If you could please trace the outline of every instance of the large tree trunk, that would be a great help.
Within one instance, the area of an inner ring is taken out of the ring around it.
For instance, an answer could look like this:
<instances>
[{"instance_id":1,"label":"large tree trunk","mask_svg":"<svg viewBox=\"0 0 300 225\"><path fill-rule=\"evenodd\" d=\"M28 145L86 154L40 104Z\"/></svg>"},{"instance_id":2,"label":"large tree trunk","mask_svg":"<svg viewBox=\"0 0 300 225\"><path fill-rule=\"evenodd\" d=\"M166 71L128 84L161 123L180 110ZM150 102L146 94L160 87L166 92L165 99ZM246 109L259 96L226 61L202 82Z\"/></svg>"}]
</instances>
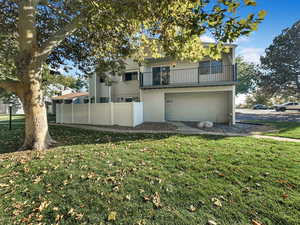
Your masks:
<instances>
[{"instance_id":1,"label":"large tree trunk","mask_svg":"<svg viewBox=\"0 0 300 225\"><path fill-rule=\"evenodd\" d=\"M39 84L38 83L32 84L24 90L24 96L23 94L22 99L25 115L25 138L23 146L22 145L21 150L25 150L29 149L36 150L43 150L48 148L55 142L51 138L49 134L48 128L47 115L45 104L42 96L42 92L39 88Z\"/></svg>"}]
</instances>

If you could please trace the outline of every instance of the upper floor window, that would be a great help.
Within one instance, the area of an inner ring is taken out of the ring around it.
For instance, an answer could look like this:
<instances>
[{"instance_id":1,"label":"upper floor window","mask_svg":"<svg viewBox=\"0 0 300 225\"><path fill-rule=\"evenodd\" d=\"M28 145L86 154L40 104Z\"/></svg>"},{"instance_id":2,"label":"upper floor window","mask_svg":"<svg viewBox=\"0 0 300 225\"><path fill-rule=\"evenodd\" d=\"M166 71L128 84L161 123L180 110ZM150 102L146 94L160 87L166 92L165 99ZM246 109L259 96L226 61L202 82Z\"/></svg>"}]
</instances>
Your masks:
<instances>
[{"instance_id":1,"label":"upper floor window","mask_svg":"<svg viewBox=\"0 0 300 225\"><path fill-rule=\"evenodd\" d=\"M127 81L138 80L138 72L126 72L123 76L123 81Z\"/></svg>"},{"instance_id":2,"label":"upper floor window","mask_svg":"<svg viewBox=\"0 0 300 225\"><path fill-rule=\"evenodd\" d=\"M213 60L209 61L205 61L199 62L199 73L202 74L213 74L222 73L223 71L223 64L222 60L217 60L219 61Z\"/></svg>"}]
</instances>

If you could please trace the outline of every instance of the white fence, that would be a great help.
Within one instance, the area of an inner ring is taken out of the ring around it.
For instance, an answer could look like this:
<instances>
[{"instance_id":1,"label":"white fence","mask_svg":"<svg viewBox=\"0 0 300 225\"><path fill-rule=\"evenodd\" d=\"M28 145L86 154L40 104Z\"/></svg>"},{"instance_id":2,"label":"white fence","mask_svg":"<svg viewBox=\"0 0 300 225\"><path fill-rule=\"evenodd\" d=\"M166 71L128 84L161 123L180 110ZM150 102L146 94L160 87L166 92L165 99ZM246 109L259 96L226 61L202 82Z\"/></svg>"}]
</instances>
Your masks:
<instances>
[{"instance_id":1,"label":"white fence","mask_svg":"<svg viewBox=\"0 0 300 225\"><path fill-rule=\"evenodd\" d=\"M143 102L131 102L129 103L108 103L86 104L58 104L56 107L56 123L90 124L97 125L118 125L123 126L134 127L142 123L143 123Z\"/></svg>"},{"instance_id":2,"label":"white fence","mask_svg":"<svg viewBox=\"0 0 300 225\"><path fill-rule=\"evenodd\" d=\"M0 102L0 114L8 114L8 104L1 104Z\"/></svg>"}]
</instances>

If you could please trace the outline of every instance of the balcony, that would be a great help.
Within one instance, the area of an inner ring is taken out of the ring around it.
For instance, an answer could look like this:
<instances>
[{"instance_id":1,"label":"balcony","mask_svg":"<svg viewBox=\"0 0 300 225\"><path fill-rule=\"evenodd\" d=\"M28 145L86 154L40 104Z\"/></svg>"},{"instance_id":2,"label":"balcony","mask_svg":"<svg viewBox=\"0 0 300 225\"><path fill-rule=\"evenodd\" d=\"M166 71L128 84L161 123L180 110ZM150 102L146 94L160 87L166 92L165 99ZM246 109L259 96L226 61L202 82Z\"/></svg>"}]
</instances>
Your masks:
<instances>
[{"instance_id":1,"label":"balcony","mask_svg":"<svg viewBox=\"0 0 300 225\"><path fill-rule=\"evenodd\" d=\"M168 66L164 67L151 67L152 72L144 72L140 74L140 87L144 89L164 88L179 87L190 87L207 86L230 85L234 84L237 80L237 65L220 65L216 66L209 66L205 67L201 66L195 68L173 69Z\"/></svg>"}]
</instances>

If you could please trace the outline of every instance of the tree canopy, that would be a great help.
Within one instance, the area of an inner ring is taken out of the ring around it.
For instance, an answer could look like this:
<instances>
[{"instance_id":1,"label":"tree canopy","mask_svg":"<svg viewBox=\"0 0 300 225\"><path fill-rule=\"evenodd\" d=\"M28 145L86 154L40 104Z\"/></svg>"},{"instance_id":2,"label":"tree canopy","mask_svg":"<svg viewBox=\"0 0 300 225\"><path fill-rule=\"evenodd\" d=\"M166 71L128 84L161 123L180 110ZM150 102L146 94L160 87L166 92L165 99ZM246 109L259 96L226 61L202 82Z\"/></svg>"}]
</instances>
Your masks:
<instances>
[{"instance_id":1,"label":"tree canopy","mask_svg":"<svg viewBox=\"0 0 300 225\"><path fill-rule=\"evenodd\" d=\"M249 94L249 93L254 91L258 87L257 86L261 72L260 66L253 63L246 62L243 58L243 57L240 56L236 58L237 67L238 69L238 83L236 87L236 94Z\"/></svg>"},{"instance_id":2,"label":"tree canopy","mask_svg":"<svg viewBox=\"0 0 300 225\"><path fill-rule=\"evenodd\" d=\"M35 11L31 12L36 14L35 31L39 53L46 57L46 63L55 68L64 65L66 60L73 62L79 69L85 72L91 72L95 64L102 63L111 67L116 67L115 63L122 63L119 58L135 52L137 57L142 55L150 48L153 52L158 54L161 48L168 55L175 56L181 58L197 59L207 55L217 57L225 48L221 43L231 42L242 35L246 35L257 28L257 24L266 16L264 10L257 15L251 14L244 18L237 17L235 13L241 5L254 6L256 1L247 0L243 2L222 0L215 3L205 0L198 1L184 0L141 0L137 1L133 0L113 1L109 0L97 1L88 0L62 1L52 0L48 1L40 0L29 1L7 0L0 0L1 39L0 43L1 47L0 60L1 65L15 64L13 60L22 48L20 48L20 26L29 27L28 21L20 14L20 5L24 2L32 2ZM206 32L210 32L220 44L204 49L199 37ZM2 71L1 75L16 74L16 71ZM2 70L7 68L3 65Z\"/></svg>"},{"instance_id":3,"label":"tree canopy","mask_svg":"<svg viewBox=\"0 0 300 225\"><path fill-rule=\"evenodd\" d=\"M300 100L300 21L298 21L292 26L282 31L282 33L274 39L272 44L265 50L266 55L263 57L261 57L261 65L265 73L262 74L260 78L260 87L263 88L267 92L273 95L278 95L284 97L292 96L296 97Z\"/></svg>"}]
</instances>

